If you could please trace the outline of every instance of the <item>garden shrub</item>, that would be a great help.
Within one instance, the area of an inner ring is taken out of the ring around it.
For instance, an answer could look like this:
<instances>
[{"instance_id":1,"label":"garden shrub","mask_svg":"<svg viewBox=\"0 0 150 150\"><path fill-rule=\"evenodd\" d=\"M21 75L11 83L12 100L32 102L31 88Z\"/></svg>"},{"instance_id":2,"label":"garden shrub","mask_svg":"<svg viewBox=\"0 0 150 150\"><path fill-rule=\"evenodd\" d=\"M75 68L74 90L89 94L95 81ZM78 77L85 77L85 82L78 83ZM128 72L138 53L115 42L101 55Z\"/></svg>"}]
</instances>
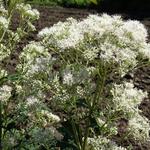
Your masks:
<instances>
[{"instance_id":1,"label":"garden shrub","mask_svg":"<svg viewBox=\"0 0 150 150\"><path fill-rule=\"evenodd\" d=\"M58 4L65 6L81 7L84 7L82 6L86 7L91 6L89 5L95 4L95 5L100 1L98 0L58 0Z\"/></svg>"},{"instance_id":2,"label":"garden shrub","mask_svg":"<svg viewBox=\"0 0 150 150\"><path fill-rule=\"evenodd\" d=\"M35 4L45 5L49 4L50 5L58 5L72 7L87 7L91 5L97 5L99 1L100 0L24 0L28 3Z\"/></svg>"},{"instance_id":3,"label":"garden shrub","mask_svg":"<svg viewBox=\"0 0 150 150\"><path fill-rule=\"evenodd\" d=\"M125 150L129 148L122 147L113 141L113 137L118 134L118 124L121 119L128 120L126 131L122 136L126 139L131 138L140 143L149 142L149 131L150 127L148 119L141 115L141 111L138 108L143 99L147 97L147 92L134 87L133 81L126 81L125 76L141 66L149 64L150 57L149 44L147 41L147 32L144 26L139 21L123 21L120 16L111 16L104 14L100 16L96 15L90 15L85 19L80 21L70 18L63 22L59 22L52 27L44 29L38 33L39 41L32 41L24 47L19 57L19 63L14 74L7 72L6 68L1 68L0 76L1 86L0 90L1 108L1 141L3 149L56 149L56 147L67 150L75 149L82 150ZM1 51L0 60L2 60L16 49L18 42L34 28L32 22L39 17L39 13L28 5L16 2L14 6L10 4L7 10L1 7L2 19L0 24L1 30L1 45L3 51ZM22 22L15 32L10 30L10 18L13 12L8 9L15 10L20 12ZM9 23L4 25L4 21Z\"/></svg>"}]
</instances>

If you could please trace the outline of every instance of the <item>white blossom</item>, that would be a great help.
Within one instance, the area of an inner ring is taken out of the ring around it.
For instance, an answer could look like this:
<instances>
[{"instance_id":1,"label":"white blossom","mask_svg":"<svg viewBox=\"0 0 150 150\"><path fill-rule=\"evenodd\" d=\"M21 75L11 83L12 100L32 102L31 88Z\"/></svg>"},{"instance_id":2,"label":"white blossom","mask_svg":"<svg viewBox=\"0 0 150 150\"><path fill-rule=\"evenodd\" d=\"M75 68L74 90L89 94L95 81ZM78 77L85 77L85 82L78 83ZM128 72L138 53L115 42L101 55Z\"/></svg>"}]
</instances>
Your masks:
<instances>
[{"instance_id":1,"label":"white blossom","mask_svg":"<svg viewBox=\"0 0 150 150\"><path fill-rule=\"evenodd\" d=\"M149 134L150 130L150 123L148 119L146 117L142 116L138 113L137 113L130 119L129 120L129 124L128 129L131 135L132 136L133 136L135 140L146 141L146 140L150 140Z\"/></svg>"},{"instance_id":2,"label":"white blossom","mask_svg":"<svg viewBox=\"0 0 150 150\"><path fill-rule=\"evenodd\" d=\"M35 62L31 62L30 67L27 73L29 75L30 75L44 71L47 71L47 66L49 62L50 64L51 58L51 57L46 58L44 57L41 57L37 58L33 61Z\"/></svg>"},{"instance_id":3,"label":"white blossom","mask_svg":"<svg viewBox=\"0 0 150 150\"><path fill-rule=\"evenodd\" d=\"M5 102L9 101L8 100L11 96L12 87L11 87L7 85L3 85L0 89L0 101Z\"/></svg>"},{"instance_id":4,"label":"white blossom","mask_svg":"<svg viewBox=\"0 0 150 150\"><path fill-rule=\"evenodd\" d=\"M74 81L73 78L73 74L70 72L65 72L63 75L63 84L72 85Z\"/></svg>"},{"instance_id":5,"label":"white blossom","mask_svg":"<svg viewBox=\"0 0 150 150\"><path fill-rule=\"evenodd\" d=\"M99 136L98 137L90 138L88 138L88 142L89 148L91 148L93 150L128 150L126 148L119 146L118 147L116 143L111 141L105 137Z\"/></svg>"},{"instance_id":6,"label":"white blossom","mask_svg":"<svg viewBox=\"0 0 150 150\"><path fill-rule=\"evenodd\" d=\"M7 29L9 24L9 22L5 17L1 16L0 17L0 26L5 29Z\"/></svg>"},{"instance_id":7,"label":"white blossom","mask_svg":"<svg viewBox=\"0 0 150 150\"><path fill-rule=\"evenodd\" d=\"M56 115L53 114L47 110L41 110L40 114L41 112L41 116L42 115L47 117L51 123L58 123L60 120L60 118Z\"/></svg>"},{"instance_id":8,"label":"white blossom","mask_svg":"<svg viewBox=\"0 0 150 150\"><path fill-rule=\"evenodd\" d=\"M133 38L133 42L135 39L135 42L138 42L136 43L141 42L145 42L147 39L147 35L148 37L147 31L143 24L142 24L138 21L130 21L132 20L125 22L122 28L128 33L131 33L131 38Z\"/></svg>"},{"instance_id":9,"label":"white blossom","mask_svg":"<svg viewBox=\"0 0 150 150\"><path fill-rule=\"evenodd\" d=\"M39 102L39 101L36 97L32 96L28 97L26 101L27 105L27 106L31 106Z\"/></svg>"},{"instance_id":10,"label":"white blossom","mask_svg":"<svg viewBox=\"0 0 150 150\"><path fill-rule=\"evenodd\" d=\"M21 4L17 4L16 8L27 17L28 17L32 19L38 19L39 17L39 13L36 9L32 9L30 5L29 4L19 3Z\"/></svg>"},{"instance_id":11,"label":"white blossom","mask_svg":"<svg viewBox=\"0 0 150 150\"><path fill-rule=\"evenodd\" d=\"M3 69L0 68L0 78L2 78L6 76L7 76L7 71Z\"/></svg>"},{"instance_id":12,"label":"white blossom","mask_svg":"<svg viewBox=\"0 0 150 150\"><path fill-rule=\"evenodd\" d=\"M145 45L143 45L143 46L140 50L140 52L144 58L145 58L149 59L150 62L150 45L149 43L145 43Z\"/></svg>"},{"instance_id":13,"label":"white blossom","mask_svg":"<svg viewBox=\"0 0 150 150\"><path fill-rule=\"evenodd\" d=\"M64 22L60 22L56 24L50 28L46 28L39 32L39 36L44 42L46 41L45 45L53 46L61 52L71 52L71 49L73 49L77 52L81 52L83 57L88 61L92 61L98 58L112 65L114 64L118 66L118 71L121 76L124 76L128 71L132 70L136 66L138 62L137 58L143 54L144 58L149 56L149 46L146 44L147 32L144 26L140 22L136 21L123 21L120 16L110 16L106 14L101 15L103 16L94 15L90 15L85 19L81 21L77 21L71 18Z\"/></svg>"},{"instance_id":14,"label":"white blossom","mask_svg":"<svg viewBox=\"0 0 150 150\"><path fill-rule=\"evenodd\" d=\"M83 55L87 60L91 60L90 61L95 59L97 57L99 50L97 47L91 47L87 48L83 53Z\"/></svg>"},{"instance_id":15,"label":"white blossom","mask_svg":"<svg viewBox=\"0 0 150 150\"><path fill-rule=\"evenodd\" d=\"M38 19L39 17L39 12L35 9L31 9L33 10L27 10L25 13L26 15L32 18L34 18Z\"/></svg>"},{"instance_id":16,"label":"white blossom","mask_svg":"<svg viewBox=\"0 0 150 150\"><path fill-rule=\"evenodd\" d=\"M116 110L122 110L126 113L134 113L135 111L135 109L137 109L139 105L142 101L143 99L147 97L147 92L143 92L142 90L138 90L136 87L135 89L133 83L129 82L124 82L124 84L120 84L120 85L115 84L112 90L111 91L111 92L113 96L113 101L115 106L114 106Z\"/></svg>"}]
</instances>

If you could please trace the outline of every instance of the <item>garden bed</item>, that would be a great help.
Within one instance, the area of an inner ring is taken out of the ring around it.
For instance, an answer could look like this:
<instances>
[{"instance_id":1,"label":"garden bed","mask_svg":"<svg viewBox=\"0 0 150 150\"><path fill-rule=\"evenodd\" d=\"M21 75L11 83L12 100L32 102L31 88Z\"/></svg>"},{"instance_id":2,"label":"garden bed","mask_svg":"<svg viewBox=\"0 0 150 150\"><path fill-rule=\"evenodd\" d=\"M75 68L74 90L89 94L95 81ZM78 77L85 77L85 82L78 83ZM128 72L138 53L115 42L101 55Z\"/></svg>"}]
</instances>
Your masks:
<instances>
[{"instance_id":1,"label":"garden bed","mask_svg":"<svg viewBox=\"0 0 150 150\"><path fill-rule=\"evenodd\" d=\"M28 38L21 42L16 53L11 55L11 60L12 61L8 60L9 64L7 64L7 69L10 71L14 71L14 68L18 62L17 57L18 59L18 55L21 51L22 47L28 43L28 41L34 40L38 40L36 36L38 32L39 31L45 27L49 27L58 22L59 21L64 21L67 19L65 18L72 17L77 19L81 19L84 18L90 14L96 14L98 13L94 10L82 9L66 8L58 7L36 7L40 12L40 18L35 24L37 31L33 32ZM147 90L150 96L150 68L148 67L138 69L135 73L134 80L136 86L141 89ZM150 35L150 16L140 13L136 14L137 13L124 13L120 14L122 15L124 19L135 19L139 20L143 23L144 23L148 30L148 31ZM143 114L150 119L150 100L146 100L141 104L140 109L144 110L143 111ZM135 149L138 150L144 150L142 149L148 150L150 146L149 142L147 145L139 146L136 142L135 145ZM17 24L17 19L18 21L17 15L16 18L14 20L13 28L16 28ZM125 78L129 79L133 77L132 76L128 76ZM123 120L122 123L122 127L124 123L124 121ZM122 145L126 145L125 143ZM150 42L150 37L149 40Z\"/></svg>"}]
</instances>

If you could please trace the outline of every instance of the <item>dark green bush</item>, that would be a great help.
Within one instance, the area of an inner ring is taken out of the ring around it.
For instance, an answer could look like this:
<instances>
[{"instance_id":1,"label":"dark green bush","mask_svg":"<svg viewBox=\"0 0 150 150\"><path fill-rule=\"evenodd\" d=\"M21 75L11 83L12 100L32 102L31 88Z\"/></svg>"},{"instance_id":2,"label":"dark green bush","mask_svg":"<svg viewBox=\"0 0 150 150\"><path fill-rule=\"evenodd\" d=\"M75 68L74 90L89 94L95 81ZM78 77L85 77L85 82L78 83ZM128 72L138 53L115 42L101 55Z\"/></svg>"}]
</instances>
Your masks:
<instances>
[{"instance_id":1,"label":"dark green bush","mask_svg":"<svg viewBox=\"0 0 150 150\"><path fill-rule=\"evenodd\" d=\"M72 7L70 6L75 7L86 7L92 5L97 5L100 0L25 0L26 2L34 4L47 5L47 4L54 5L54 4L57 5L65 6Z\"/></svg>"},{"instance_id":2,"label":"dark green bush","mask_svg":"<svg viewBox=\"0 0 150 150\"><path fill-rule=\"evenodd\" d=\"M78 7L85 6L90 6L92 4L97 4L99 0L59 0L59 3L64 6L78 6L76 7L80 6Z\"/></svg>"}]
</instances>

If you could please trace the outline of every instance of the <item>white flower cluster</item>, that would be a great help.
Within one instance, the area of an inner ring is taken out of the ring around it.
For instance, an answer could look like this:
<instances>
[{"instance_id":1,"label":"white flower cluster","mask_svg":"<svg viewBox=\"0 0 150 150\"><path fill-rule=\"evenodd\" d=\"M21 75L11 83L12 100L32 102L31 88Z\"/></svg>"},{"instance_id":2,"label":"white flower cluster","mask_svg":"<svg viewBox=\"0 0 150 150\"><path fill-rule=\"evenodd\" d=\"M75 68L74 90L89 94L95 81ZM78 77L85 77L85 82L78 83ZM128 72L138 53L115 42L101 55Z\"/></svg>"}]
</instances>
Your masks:
<instances>
[{"instance_id":1,"label":"white flower cluster","mask_svg":"<svg viewBox=\"0 0 150 150\"><path fill-rule=\"evenodd\" d=\"M147 92L143 92L142 90L138 90L136 87L135 89L133 83L129 82L125 82L122 84L114 84L114 86L112 90L111 91L113 98L114 105L114 109L118 110L116 111L123 110L125 114L126 113L133 114L138 110L138 107L142 101L143 99L147 97Z\"/></svg>"},{"instance_id":2,"label":"white flower cluster","mask_svg":"<svg viewBox=\"0 0 150 150\"><path fill-rule=\"evenodd\" d=\"M38 19L40 14L39 13L36 9L32 9L31 6L32 5L22 3L21 4L17 4L17 10L21 12L25 17L35 20Z\"/></svg>"},{"instance_id":3,"label":"white flower cluster","mask_svg":"<svg viewBox=\"0 0 150 150\"><path fill-rule=\"evenodd\" d=\"M28 70L27 75L30 75L44 71L47 71L47 64L50 63L51 59L50 57L44 58L46 57L38 57L40 58L36 58L33 63L32 61L30 65L29 63L30 67L30 70Z\"/></svg>"},{"instance_id":4,"label":"white flower cluster","mask_svg":"<svg viewBox=\"0 0 150 150\"><path fill-rule=\"evenodd\" d=\"M36 97L32 96L31 96L29 97L28 97L26 101L27 105L27 106L31 106L37 103L39 103L39 101Z\"/></svg>"},{"instance_id":5,"label":"white flower cluster","mask_svg":"<svg viewBox=\"0 0 150 150\"><path fill-rule=\"evenodd\" d=\"M0 27L3 29L7 29L9 24L9 23L8 19L4 18L6 17L0 16Z\"/></svg>"},{"instance_id":6,"label":"white flower cluster","mask_svg":"<svg viewBox=\"0 0 150 150\"><path fill-rule=\"evenodd\" d=\"M150 44L148 43L144 45L143 44L143 48L141 48L141 56L142 54L144 58L150 59Z\"/></svg>"},{"instance_id":7,"label":"white flower cluster","mask_svg":"<svg viewBox=\"0 0 150 150\"><path fill-rule=\"evenodd\" d=\"M10 49L5 46L5 45L0 43L0 51L1 49L0 54L0 61L1 61L5 58L9 56L11 51L10 50Z\"/></svg>"},{"instance_id":8,"label":"white flower cluster","mask_svg":"<svg viewBox=\"0 0 150 150\"><path fill-rule=\"evenodd\" d=\"M7 71L3 69L0 68L0 79L7 76Z\"/></svg>"},{"instance_id":9,"label":"white flower cluster","mask_svg":"<svg viewBox=\"0 0 150 150\"><path fill-rule=\"evenodd\" d=\"M113 64L118 65L118 69L122 76L131 69L133 69L137 64L137 57L142 54L146 57L150 58L149 50L148 45L146 42L147 38L147 32L144 26L140 22L136 21L123 21L120 16L110 16L106 14L101 16L95 15L91 15L86 19L82 21L78 22L71 18L64 22L60 22L52 27L43 29L39 34L42 39L47 42L47 44L55 47L61 51L69 50L74 49L79 52L80 51L82 56L89 61L91 61L97 58L109 63Z\"/></svg>"},{"instance_id":10,"label":"white flower cluster","mask_svg":"<svg viewBox=\"0 0 150 150\"><path fill-rule=\"evenodd\" d=\"M111 141L108 139L104 137L98 136L99 137L89 138L88 139L88 145L90 150L128 150L126 148L119 146L118 147L116 143Z\"/></svg>"},{"instance_id":11,"label":"white flower cluster","mask_svg":"<svg viewBox=\"0 0 150 150\"><path fill-rule=\"evenodd\" d=\"M60 122L60 118L56 115L55 115L50 112L46 110L41 110L40 114L44 117L47 117L49 122L52 123L56 123Z\"/></svg>"},{"instance_id":12,"label":"white flower cluster","mask_svg":"<svg viewBox=\"0 0 150 150\"><path fill-rule=\"evenodd\" d=\"M8 9L7 11L4 7L4 0L0 0L0 12L4 13L2 14L8 13Z\"/></svg>"},{"instance_id":13,"label":"white flower cluster","mask_svg":"<svg viewBox=\"0 0 150 150\"><path fill-rule=\"evenodd\" d=\"M7 11L3 6L2 4L0 7L0 31L1 29L0 36L0 50L1 48L0 55L0 61L1 61L5 58L10 55L11 52L15 50L16 46L16 44L26 35L24 34L35 29L33 24L32 24L34 20L38 19L39 17L39 13L37 10L33 9L31 9L31 6L27 4L28 5L26 5L22 3L20 5L19 1L15 1L14 3L13 1L13 11L12 11L8 13L8 9ZM9 28L9 24L11 24L13 13L16 11L18 11L20 16L21 16L19 22L20 25L18 27L15 32L13 31ZM26 24L26 26L22 25L25 24ZM7 1L6 1L7 3L9 2ZM7 40L6 38L7 36Z\"/></svg>"},{"instance_id":14,"label":"white flower cluster","mask_svg":"<svg viewBox=\"0 0 150 150\"><path fill-rule=\"evenodd\" d=\"M25 47L20 57L21 63L17 66L18 72L22 72L25 81L22 80L23 90L27 92L29 90L25 88L31 86L30 91L33 90L33 97L27 97L27 105L33 105L39 101L36 98L36 94L40 92L46 95L46 100L52 101L59 108L66 112L72 112L72 108L78 109L78 101L86 104L86 108L90 110L91 104L99 105L98 100L102 99L102 104L111 105L108 109L111 107L110 113L122 112L121 115L129 120L129 125L128 129L136 139L147 138L148 136L148 123L146 119L139 115L138 107L143 99L147 97L147 93L134 87L133 83L129 82L125 82L122 84L114 84L113 88L109 91L111 86L110 85L108 91L105 94L105 88L107 88L107 83L104 82L110 74L124 76L129 71L138 65L142 59L140 58L150 58L149 44L145 42L147 38L147 32L143 25L137 21L123 21L120 16L110 16L105 14L101 16L95 15L91 15L87 18L79 22L72 18L69 19L65 22L59 22L50 28L46 28L39 32L40 42L32 42ZM106 138L100 136L93 138L88 138L89 146L93 148L93 150L125 150L125 148L120 147ZM39 109L37 115L45 126L59 122L60 118L50 112L45 107L45 110ZM107 119L110 117L107 110L101 112L105 114L103 120L105 120L103 124L97 121L104 130L106 129L107 133L113 135L117 134L117 128L115 122L118 118L113 120L113 118L107 126ZM103 101L104 100L111 97L105 97L108 92L111 92L112 102L110 98L108 103ZM97 93L104 87L104 92ZM96 98L96 103L92 102L93 98ZM94 105L94 109L101 109ZM31 91L28 95L32 95ZM102 125L106 123L106 127ZM131 130L135 128L134 132ZM99 84L103 84L105 85L97 85ZM96 112L98 110L92 110ZM100 116L94 116L95 118Z\"/></svg>"},{"instance_id":15,"label":"white flower cluster","mask_svg":"<svg viewBox=\"0 0 150 150\"><path fill-rule=\"evenodd\" d=\"M36 73L38 73L44 71L48 71L48 67L50 67L51 60L51 56L48 52L47 49L46 49L38 43L31 42L31 43L26 46L23 50L22 54L20 55L20 59L21 59L23 63L18 65L17 67L19 70L23 69L24 71L25 73L26 71L26 76L28 76L28 77Z\"/></svg>"},{"instance_id":16,"label":"white flower cluster","mask_svg":"<svg viewBox=\"0 0 150 150\"><path fill-rule=\"evenodd\" d=\"M7 103L8 100L11 96L12 87L11 87L7 85L3 85L0 89L0 101Z\"/></svg>"},{"instance_id":17,"label":"white flower cluster","mask_svg":"<svg viewBox=\"0 0 150 150\"><path fill-rule=\"evenodd\" d=\"M73 76L71 72L65 72L63 76L63 84L72 85L73 81Z\"/></svg>"},{"instance_id":18,"label":"white flower cluster","mask_svg":"<svg viewBox=\"0 0 150 150\"><path fill-rule=\"evenodd\" d=\"M23 52L20 57L20 58L24 58L28 61L34 57L38 55L37 54L41 55L45 55L45 53L48 54L47 49L46 49L38 43L34 42L29 43L31 44L26 45L26 46L23 50Z\"/></svg>"},{"instance_id":19,"label":"white flower cluster","mask_svg":"<svg viewBox=\"0 0 150 150\"><path fill-rule=\"evenodd\" d=\"M39 32L39 37L44 38L48 40L48 44L51 44L56 46L57 48L59 44L59 48L62 50L63 50L67 48L71 48L73 47L75 48L78 43L83 39L83 35L77 31L80 31L78 30L78 26L77 25L78 23L75 19L71 18L70 18L65 22L64 23L60 22L56 24L52 27L50 28L46 28Z\"/></svg>"},{"instance_id":20,"label":"white flower cluster","mask_svg":"<svg viewBox=\"0 0 150 150\"><path fill-rule=\"evenodd\" d=\"M150 139L149 135L150 131L150 122L146 117L142 116L138 113L136 113L130 120L129 118L129 123L128 130L132 137L134 137L135 140L145 141L149 141Z\"/></svg>"},{"instance_id":21,"label":"white flower cluster","mask_svg":"<svg viewBox=\"0 0 150 150\"><path fill-rule=\"evenodd\" d=\"M54 79L51 84L51 88L52 86L53 88L54 93L53 94L50 98L51 100L55 100L55 101L60 103L61 104L65 103L66 102L70 99L70 96L68 92L67 93L67 89L63 88L59 81L58 77L56 76L55 75Z\"/></svg>"},{"instance_id":22,"label":"white flower cluster","mask_svg":"<svg viewBox=\"0 0 150 150\"><path fill-rule=\"evenodd\" d=\"M139 114L140 110L138 108L143 99L147 97L147 92L143 92L142 90L138 90L136 87L135 89L133 83L129 82L124 82L124 84L119 85L115 84L113 90L112 88L111 92L113 96L114 108L117 111L122 111L126 114L127 114L129 120L129 124L128 129L130 132L134 137L136 139L141 141L149 139L150 125L148 120L146 117L142 116Z\"/></svg>"}]
</instances>

